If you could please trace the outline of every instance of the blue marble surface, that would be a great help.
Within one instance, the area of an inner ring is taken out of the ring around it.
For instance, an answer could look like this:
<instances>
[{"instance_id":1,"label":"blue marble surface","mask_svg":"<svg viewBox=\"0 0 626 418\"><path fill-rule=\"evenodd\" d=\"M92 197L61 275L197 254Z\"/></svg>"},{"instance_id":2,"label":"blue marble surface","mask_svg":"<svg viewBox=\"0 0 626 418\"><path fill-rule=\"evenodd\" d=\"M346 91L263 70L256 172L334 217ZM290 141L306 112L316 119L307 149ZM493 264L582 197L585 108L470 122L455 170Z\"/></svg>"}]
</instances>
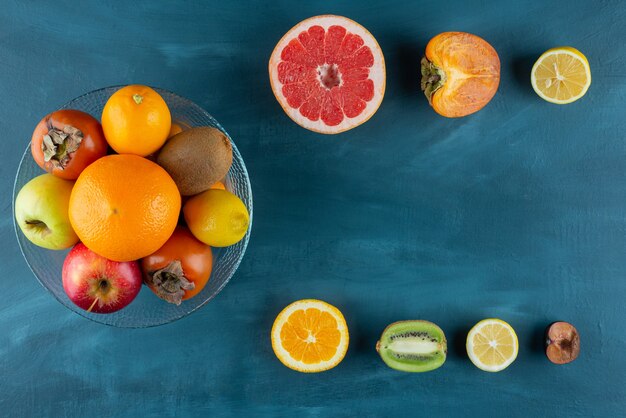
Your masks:
<instances>
[{"instance_id":1,"label":"blue marble surface","mask_svg":"<svg viewBox=\"0 0 626 418\"><path fill-rule=\"evenodd\" d=\"M614 417L626 415L626 255L626 3L619 1L385 1L304 2L114 1L9 1L0 15L0 122L3 134L0 170L3 201L0 234L5 239L0 260L0 415L13 417L158 416L378 417L383 416L547 416ZM234 278L219 296L193 315L166 326L141 330L117 329L93 323L65 309L37 283L21 256L13 232L11 189L19 159L39 118L76 96L99 87L131 83L155 85L188 97L211 112L233 136L251 174L256 216L248 252ZM269 87L266 63L275 44L289 28L306 17L326 13L342 14L362 23L377 37L387 60L387 93L380 110L366 125L335 137L323 136L299 128L282 112ZM453 121L436 116L419 91L419 60L430 37L449 29L480 34L498 50L502 65L502 81L495 99L478 114ZM325 374L303 375L284 368L272 354L268 333L275 316L285 305L299 298L321 298L341 308L351 331L351 346L343 363ZM428 374L402 374L385 367L374 351L375 342L388 322L419 318L434 321L446 331L451 347L445 366ZM568 106L550 105L537 97L529 84L530 66L545 49L572 44L588 56L594 81L585 98ZM478 371L464 355L464 338L469 328L483 317L499 317L513 324L521 341L517 362L500 374ZM554 319L574 322L582 336L582 356L569 366L553 366L542 354L542 329Z\"/></svg>"}]
</instances>

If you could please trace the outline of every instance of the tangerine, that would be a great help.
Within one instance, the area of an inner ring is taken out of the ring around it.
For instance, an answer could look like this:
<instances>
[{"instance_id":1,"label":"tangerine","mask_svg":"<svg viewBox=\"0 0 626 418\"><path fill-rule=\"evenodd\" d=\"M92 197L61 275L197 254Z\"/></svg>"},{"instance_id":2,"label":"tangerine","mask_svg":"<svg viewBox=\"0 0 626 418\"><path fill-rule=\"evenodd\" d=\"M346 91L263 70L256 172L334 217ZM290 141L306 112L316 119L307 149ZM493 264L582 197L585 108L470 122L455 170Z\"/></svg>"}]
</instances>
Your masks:
<instances>
[{"instance_id":1,"label":"tangerine","mask_svg":"<svg viewBox=\"0 0 626 418\"><path fill-rule=\"evenodd\" d=\"M171 128L171 113L165 101L156 91L149 87L140 85L130 85L120 89L109 98L104 107L102 114L102 126L107 142L118 154L134 154L142 156L146 156L155 152L160 149L167 139Z\"/></svg>"},{"instance_id":2,"label":"tangerine","mask_svg":"<svg viewBox=\"0 0 626 418\"><path fill-rule=\"evenodd\" d=\"M183 131L182 124L181 124L173 122L171 124L170 131L167 138L168 139L179 133Z\"/></svg>"},{"instance_id":3,"label":"tangerine","mask_svg":"<svg viewBox=\"0 0 626 418\"><path fill-rule=\"evenodd\" d=\"M70 197L69 208L70 221L78 237L89 249L106 258L121 262L140 259L156 251L168 240L176 227L181 207L181 197L175 183L163 168L144 158L134 155L106 155L90 165L80 174L75 184Z\"/></svg>"}]
</instances>

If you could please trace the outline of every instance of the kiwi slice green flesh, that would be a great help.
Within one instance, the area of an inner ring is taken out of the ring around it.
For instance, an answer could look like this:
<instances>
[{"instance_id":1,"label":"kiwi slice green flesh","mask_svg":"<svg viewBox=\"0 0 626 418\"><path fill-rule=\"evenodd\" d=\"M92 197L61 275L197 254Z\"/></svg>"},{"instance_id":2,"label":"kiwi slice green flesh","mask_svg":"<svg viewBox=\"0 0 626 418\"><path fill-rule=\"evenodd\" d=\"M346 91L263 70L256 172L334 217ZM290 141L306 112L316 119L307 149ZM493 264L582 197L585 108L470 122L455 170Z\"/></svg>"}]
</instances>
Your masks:
<instances>
[{"instance_id":1,"label":"kiwi slice green flesh","mask_svg":"<svg viewBox=\"0 0 626 418\"><path fill-rule=\"evenodd\" d=\"M443 331L434 323L421 320L408 320L390 324L384 331L376 346L376 348L382 359L388 366L399 371L412 372L426 372L439 368L446 361L447 347L447 342Z\"/></svg>"}]
</instances>

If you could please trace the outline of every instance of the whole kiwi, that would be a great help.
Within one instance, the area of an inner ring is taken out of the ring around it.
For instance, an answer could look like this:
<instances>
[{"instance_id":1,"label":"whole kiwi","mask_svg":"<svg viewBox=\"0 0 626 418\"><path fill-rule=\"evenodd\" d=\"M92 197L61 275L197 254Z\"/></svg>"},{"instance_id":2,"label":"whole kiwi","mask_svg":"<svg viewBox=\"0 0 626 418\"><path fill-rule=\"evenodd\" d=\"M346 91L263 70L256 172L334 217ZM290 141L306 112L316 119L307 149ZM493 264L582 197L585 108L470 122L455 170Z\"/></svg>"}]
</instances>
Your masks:
<instances>
[{"instance_id":1,"label":"whole kiwi","mask_svg":"<svg viewBox=\"0 0 626 418\"><path fill-rule=\"evenodd\" d=\"M157 163L167 171L178 186L181 195L186 196L196 195L208 189L214 184L224 178L232 165L232 146L230 141L222 131L212 127L195 127L176 134L165 143L157 158Z\"/></svg>"},{"instance_id":2,"label":"whole kiwi","mask_svg":"<svg viewBox=\"0 0 626 418\"><path fill-rule=\"evenodd\" d=\"M407 372L427 372L438 368L445 363L447 352L447 342L443 331L434 323L422 320L409 320L392 323L386 328L376 346L377 351L385 363L390 367L397 370Z\"/></svg>"}]
</instances>

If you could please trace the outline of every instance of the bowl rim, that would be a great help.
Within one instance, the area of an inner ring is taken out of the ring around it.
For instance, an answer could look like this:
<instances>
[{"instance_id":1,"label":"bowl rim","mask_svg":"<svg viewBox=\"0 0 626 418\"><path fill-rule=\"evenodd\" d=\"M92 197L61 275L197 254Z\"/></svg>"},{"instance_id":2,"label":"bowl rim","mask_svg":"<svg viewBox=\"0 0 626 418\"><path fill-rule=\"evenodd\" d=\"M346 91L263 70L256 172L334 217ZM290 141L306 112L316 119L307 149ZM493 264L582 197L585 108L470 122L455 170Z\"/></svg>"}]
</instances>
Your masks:
<instances>
[{"instance_id":1,"label":"bowl rim","mask_svg":"<svg viewBox=\"0 0 626 418\"><path fill-rule=\"evenodd\" d=\"M189 316L204 306L222 291L225 286L229 283L237 271L246 253L252 229L253 217L253 197L250 178L244 159L233 140L228 133L216 119L202 107L191 100L163 88L148 86L159 93L164 92L196 108L205 116L214 121L216 127L226 135L230 141L233 149L233 153L237 156L241 163L242 170L246 179L246 187L249 198L249 226L243 241L243 247L240 255L234 264L232 272L212 294L194 308L183 315L166 322L144 325L119 325L98 321L96 317L87 316L79 310L74 310L60 299L57 295L48 288L38 276L26 255L19 238L20 231L17 224L15 210L15 203L17 192L18 175L30 151L32 141L29 141L18 165L13 183L12 198L12 205L13 225L16 239L22 256L30 270L42 287L49 293L63 306L68 310L95 323L116 328L134 329L151 328L171 324ZM73 102L84 97L101 91L113 89L118 90L131 84L122 84L99 88L87 92L69 100L56 110L68 109ZM96 118L99 122L101 118Z\"/></svg>"}]
</instances>

